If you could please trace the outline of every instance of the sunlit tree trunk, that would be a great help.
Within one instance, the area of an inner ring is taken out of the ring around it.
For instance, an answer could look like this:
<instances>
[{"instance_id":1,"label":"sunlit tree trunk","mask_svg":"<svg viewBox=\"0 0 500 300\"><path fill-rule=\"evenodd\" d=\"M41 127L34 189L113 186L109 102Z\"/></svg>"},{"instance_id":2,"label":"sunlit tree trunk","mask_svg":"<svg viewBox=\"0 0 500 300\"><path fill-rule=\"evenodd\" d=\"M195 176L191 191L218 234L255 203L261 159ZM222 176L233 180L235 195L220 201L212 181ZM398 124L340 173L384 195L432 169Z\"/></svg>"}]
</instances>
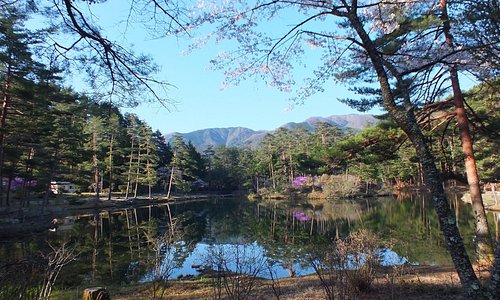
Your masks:
<instances>
[{"instance_id":1,"label":"sunlit tree trunk","mask_svg":"<svg viewBox=\"0 0 500 300\"><path fill-rule=\"evenodd\" d=\"M276 189L276 182L275 177L274 166L272 154L270 156L270 161L269 165L270 171L272 182L273 189Z\"/></svg>"},{"instance_id":2,"label":"sunlit tree trunk","mask_svg":"<svg viewBox=\"0 0 500 300\"><path fill-rule=\"evenodd\" d=\"M491 236L488 225L486 214L483 203L479 182L479 177L476 166L473 147L473 143L469 128L469 123L464 106L464 98L460 88L457 68L454 64L449 67L450 79L452 84L453 96L453 101L455 108L456 117L461 139L467 177L473 210L476 228L476 249L478 256L478 262L480 266L489 267L492 265L493 248ZM447 11L447 0L440 0L443 24L443 28L447 44L450 48L454 48L454 40L450 31L451 27Z\"/></svg>"},{"instance_id":3,"label":"sunlit tree trunk","mask_svg":"<svg viewBox=\"0 0 500 300\"><path fill-rule=\"evenodd\" d=\"M175 169L175 164L174 160L176 153L174 153L172 161L171 171L169 181L167 193L166 198L168 199L170 198L171 190L173 182L174 171Z\"/></svg>"},{"instance_id":4,"label":"sunlit tree trunk","mask_svg":"<svg viewBox=\"0 0 500 300\"><path fill-rule=\"evenodd\" d=\"M125 199L128 199L129 191L130 191L131 179L132 166L133 158L134 145L134 141L132 140L130 153L129 160L127 178L127 183L126 188Z\"/></svg>"},{"instance_id":5,"label":"sunlit tree trunk","mask_svg":"<svg viewBox=\"0 0 500 300\"><path fill-rule=\"evenodd\" d=\"M137 194L139 182L139 178L141 167L140 168L141 160L141 144L139 143L138 147L137 164L136 176L135 183L134 194L134 198L137 198Z\"/></svg>"},{"instance_id":6,"label":"sunlit tree trunk","mask_svg":"<svg viewBox=\"0 0 500 300\"><path fill-rule=\"evenodd\" d=\"M152 199L152 191L153 183L156 182L157 178L153 168L155 163L155 160L152 154L152 150L154 146L151 142L153 141L148 137L146 139L146 146L145 144L146 150L146 179L148 186L148 199Z\"/></svg>"},{"instance_id":7,"label":"sunlit tree trunk","mask_svg":"<svg viewBox=\"0 0 500 300\"><path fill-rule=\"evenodd\" d=\"M146 165L147 172L146 177L147 175L148 191L148 199L151 199L152 197L152 187L151 176L152 176L150 168L150 161L148 157L147 162L147 167ZM149 147L147 151L148 152L147 154L149 157Z\"/></svg>"},{"instance_id":8,"label":"sunlit tree trunk","mask_svg":"<svg viewBox=\"0 0 500 300\"><path fill-rule=\"evenodd\" d=\"M96 200L96 204L98 203L100 196L100 172L98 164L97 151L97 131L95 130L94 129L92 141L93 153L92 159L94 171L94 188Z\"/></svg>"},{"instance_id":9,"label":"sunlit tree trunk","mask_svg":"<svg viewBox=\"0 0 500 300\"><path fill-rule=\"evenodd\" d=\"M113 148L114 136L112 133L110 137L109 152L108 162L109 164L109 187L108 200L111 200L112 196L113 184Z\"/></svg>"},{"instance_id":10,"label":"sunlit tree trunk","mask_svg":"<svg viewBox=\"0 0 500 300\"><path fill-rule=\"evenodd\" d=\"M463 97L460 88L457 71L455 67L451 67L450 72L454 94L454 102L457 122L462 142L462 150L464 155L464 159L472 206L475 219L476 231L476 250L478 254L478 262L484 266L491 266L492 261L493 249L491 236L488 225L487 218L482 198L479 182L480 182L475 160L472 140L469 129L469 122L465 111Z\"/></svg>"},{"instance_id":11,"label":"sunlit tree trunk","mask_svg":"<svg viewBox=\"0 0 500 300\"><path fill-rule=\"evenodd\" d=\"M384 61L371 38L364 28L355 8L346 15L352 27L358 35L377 75L384 107L406 134L411 141L421 164L426 186L430 189L435 209L439 219L441 229L445 238L446 245L451 257L463 287L469 296L473 298L478 298L480 293L480 284L476 276L457 226L455 218L449 207L440 176L435 163L434 158L429 149L425 138L417 122L410 99L409 92L403 80L396 71L390 70L397 81L398 87L402 97L402 106L396 104L395 96L390 84L390 79L385 68L389 67L384 65Z\"/></svg>"}]
</instances>

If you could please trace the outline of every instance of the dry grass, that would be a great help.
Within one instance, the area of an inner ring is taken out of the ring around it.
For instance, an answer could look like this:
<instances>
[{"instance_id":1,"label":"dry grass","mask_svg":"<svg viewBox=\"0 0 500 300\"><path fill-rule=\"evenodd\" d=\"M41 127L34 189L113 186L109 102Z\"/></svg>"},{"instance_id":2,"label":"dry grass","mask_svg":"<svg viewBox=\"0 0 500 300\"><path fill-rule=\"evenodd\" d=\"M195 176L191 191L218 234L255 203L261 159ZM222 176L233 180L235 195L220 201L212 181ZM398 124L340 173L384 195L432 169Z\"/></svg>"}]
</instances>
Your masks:
<instances>
[{"instance_id":1,"label":"dry grass","mask_svg":"<svg viewBox=\"0 0 500 300\"><path fill-rule=\"evenodd\" d=\"M467 299L460 289L458 277L452 267L410 267L404 274L398 275L397 280L389 281L388 277L393 269L387 268L378 273L375 281L370 291L359 295L356 299L463 299ZM321 283L315 274L302 277L281 279L277 282L280 292L279 299L303 300L308 299L326 299ZM193 281L172 281L163 299L213 299L210 281L205 279ZM148 285L126 287L117 291L110 290L113 299L120 300L145 299L151 299L151 291ZM259 280L249 299L277 299L271 285L273 281L267 280Z\"/></svg>"}]
</instances>

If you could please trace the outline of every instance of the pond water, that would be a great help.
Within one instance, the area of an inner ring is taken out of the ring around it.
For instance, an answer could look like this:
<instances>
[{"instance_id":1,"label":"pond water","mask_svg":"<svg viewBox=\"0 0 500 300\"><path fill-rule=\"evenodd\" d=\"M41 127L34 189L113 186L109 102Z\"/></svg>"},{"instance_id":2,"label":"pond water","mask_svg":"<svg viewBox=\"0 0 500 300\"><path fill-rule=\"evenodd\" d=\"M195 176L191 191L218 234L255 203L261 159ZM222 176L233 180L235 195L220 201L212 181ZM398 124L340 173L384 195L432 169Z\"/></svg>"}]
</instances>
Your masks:
<instances>
[{"instance_id":1,"label":"pond water","mask_svg":"<svg viewBox=\"0 0 500 300\"><path fill-rule=\"evenodd\" d=\"M331 201L307 200L251 201L235 198L225 198L185 202L101 212L91 215L72 216L65 219L65 223L57 231L26 240L0 242L0 265L19 260L37 251L46 251L50 242L53 246L65 240L77 243L78 258L62 270L58 280L58 286L68 288L81 286L123 284L147 281L154 277L156 253L160 253L163 268L169 268L169 276L173 278L198 274L207 261L224 255L244 255L239 265L248 268L261 264L259 276L276 278L303 275L314 271L309 263L311 255L337 237L344 237L354 230L365 229L376 234L386 246L381 246L382 262L387 265L408 262L413 264L434 265L449 265L451 261L445 247L436 216L426 195L409 195L396 198L392 197ZM450 205L457 215L458 223L469 252L472 256L474 227L469 205L460 202L458 195L451 195ZM166 251L165 240L159 240L172 222L176 224L177 234L170 251ZM489 214L493 232L498 228ZM175 263L167 266L170 261Z\"/></svg>"}]
</instances>

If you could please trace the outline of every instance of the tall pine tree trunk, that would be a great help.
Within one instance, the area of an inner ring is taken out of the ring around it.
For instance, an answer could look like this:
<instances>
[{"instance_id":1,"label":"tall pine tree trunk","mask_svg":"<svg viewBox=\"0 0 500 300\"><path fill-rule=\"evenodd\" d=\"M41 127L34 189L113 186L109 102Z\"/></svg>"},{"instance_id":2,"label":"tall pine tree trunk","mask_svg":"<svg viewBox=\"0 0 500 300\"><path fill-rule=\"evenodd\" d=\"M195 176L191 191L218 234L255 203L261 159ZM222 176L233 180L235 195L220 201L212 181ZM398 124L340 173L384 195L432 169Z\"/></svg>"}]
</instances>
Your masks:
<instances>
[{"instance_id":1,"label":"tall pine tree trunk","mask_svg":"<svg viewBox=\"0 0 500 300\"><path fill-rule=\"evenodd\" d=\"M146 178L148 186L148 199L151 200L152 196L152 185L151 180L152 182L151 176L152 176L150 168L151 166L150 161L151 163L150 154L150 147L149 140L147 140L146 145Z\"/></svg>"},{"instance_id":2,"label":"tall pine tree trunk","mask_svg":"<svg viewBox=\"0 0 500 300\"><path fill-rule=\"evenodd\" d=\"M491 267L494 253L491 235L488 225L487 218L482 198L479 182L480 182L475 161L472 138L469 129L469 122L465 111L463 97L461 92L456 68L452 65L450 72L454 94L454 102L457 121L461 139L467 178L471 199L475 221L476 231L476 249L478 256L478 263L485 267Z\"/></svg>"},{"instance_id":3,"label":"tall pine tree trunk","mask_svg":"<svg viewBox=\"0 0 500 300\"><path fill-rule=\"evenodd\" d=\"M4 205L3 204L4 194L3 184L5 152L5 139L6 123L8 111L10 104L11 95L10 94L10 89L12 77L11 63L8 63L5 77L4 81L3 98L2 109L0 117L0 206ZM9 53L9 61L11 55Z\"/></svg>"},{"instance_id":4,"label":"tall pine tree trunk","mask_svg":"<svg viewBox=\"0 0 500 300\"><path fill-rule=\"evenodd\" d=\"M470 134L469 123L464 106L464 98L460 86L457 69L454 64L449 67L450 78L452 85L453 95L456 117L461 139L467 177L473 210L476 229L476 251L478 255L478 262L481 266L489 268L492 264L493 260L493 246L491 236L488 225L487 218L483 203L479 182L479 178L476 166L473 147L473 142ZM454 40L451 31L451 27L447 11L447 0L440 0L441 12L441 16L443 23L443 30L446 38L446 42L450 49L454 49Z\"/></svg>"},{"instance_id":5,"label":"tall pine tree trunk","mask_svg":"<svg viewBox=\"0 0 500 300\"><path fill-rule=\"evenodd\" d=\"M134 194L134 198L137 198L137 196L140 174L141 154L141 146L139 142L137 161L137 166L135 183Z\"/></svg>"},{"instance_id":6,"label":"tall pine tree trunk","mask_svg":"<svg viewBox=\"0 0 500 300\"><path fill-rule=\"evenodd\" d=\"M93 150L93 154L92 159L94 171L93 178L94 183L95 199L95 203L97 206L100 196L100 172L98 164L97 151L97 132L94 131L93 134L92 144Z\"/></svg>"},{"instance_id":7,"label":"tall pine tree trunk","mask_svg":"<svg viewBox=\"0 0 500 300\"><path fill-rule=\"evenodd\" d=\"M128 199L128 197L130 189L131 181L131 177L133 157L134 146L134 142L132 139L130 154L128 167L127 180L126 191L125 195L125 199Z\"/></svg>"},{"instance_id":8,"label":"tall pine tree trunk","mask_svg":"<svg viewBox=\"0 0 500 300\"><path fill-rule=\"evenodd\" d=\"M172 163L171 172L169 180L168 189L166 197L168 199L170 198L171 190L173 182L173 179L175 167L174 159L175 157L175 152L173 156Z\"/></svg>"},{"instance_id":9,"label":"tall pine tree trunk","mask_svg":"<svg viewBox=\"0 0 500 300\"><path fill-rule=\"evenodd\" d=\"M114 136L112 133L110 138L109 155L108 159L109 167L109 187L108 200L111 200L112 196L113 184L113 148Z\"/></svg>"},{"instance_id":10,"label":"tall pine tree trunk","mask_svg":"<svg viewBox=\"0 0 500 300\"><path fill-rule=\"evenodd\" d=\"M396 70L392 69L390 71L397 81L397 88L403 99L401 104L396 104L396 98L390 84L390 79L387 73L386 68L390 67L384 61L371 38L365 30L362 23L357 14L357 10L353 9L347 13L347 18L359 37L377 75L382 97L382 101L385 108L410 139L416 151L416 153L422 166L426 186L430 189L435 209L438 216L441 230L444 236L447 248L464 289L470 297L475 299L480 297L480 284L476 276L457 226L455 216L451 211L445 194L440 176L435 164L434 158L428 147L424 136L418 124L413 111L414 107L411 103L409 91L404 81Z\"/></svg>"},{"instance_id":11,"label":"tall pine tree trunk","mask_svg":"<svg viewBox=\"0 0 500 300\"><path fill-rule=\"evenodd\" d=\"M273 190L277 189L276 188L276 182L275 177L274 166L273 157L271 153L270 157L270 161L269 165L272 181Z\"/></svg>"}]
</instances>

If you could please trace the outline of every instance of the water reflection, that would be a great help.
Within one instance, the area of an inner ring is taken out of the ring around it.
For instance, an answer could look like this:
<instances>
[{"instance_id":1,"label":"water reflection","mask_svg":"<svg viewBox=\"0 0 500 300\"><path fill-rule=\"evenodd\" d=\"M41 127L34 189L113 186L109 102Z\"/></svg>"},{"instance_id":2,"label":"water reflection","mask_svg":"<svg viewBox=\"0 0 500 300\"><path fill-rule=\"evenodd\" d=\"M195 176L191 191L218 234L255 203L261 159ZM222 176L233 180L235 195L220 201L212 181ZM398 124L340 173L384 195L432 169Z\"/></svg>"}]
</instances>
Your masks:
<instances>
[{"instance_id":1,"label":"water reflection","mask_svg":"<svg viewBox=\"0 0 500 300\"><path fill-rule=\"evenodd\" d=\"M45 240L71 240L78 243L79 259L61 272L58 285L65 287L96 285L124 284L144 281L151 278L156 254L152 246L150 237L166 232L174 221L182 231L182 254L177 253L167 259L175 260L177 268L171 273L170 278L198 273L192 265L203 265L207 260L207 248L216 246L226 248L236 245L253 245L254 251L268 260L273 267L274 276L280 277L301 275L312 272L307 256L327 245L332 239L347 236L349 232L363 228L375 233L385 242L393 245L393 251L383 250L385 264L410 262L416 264L437 265L451 264L430 199L422 195L410 194L397 197L326 201L297 199L288 201L268 201L252 202L242 199L216 199L205 201L198 201L98 212L94 214L68 217L58 231L35 239L13 242L3 242L0 246L1 264L23 257L31 251L45 247ZM449 204L455 212L467 249L473 249L472 240L474 229L469 206L463 204L453 195ZM489 222L498 229L498 214Z\"/></svg>"}]
</instances>

